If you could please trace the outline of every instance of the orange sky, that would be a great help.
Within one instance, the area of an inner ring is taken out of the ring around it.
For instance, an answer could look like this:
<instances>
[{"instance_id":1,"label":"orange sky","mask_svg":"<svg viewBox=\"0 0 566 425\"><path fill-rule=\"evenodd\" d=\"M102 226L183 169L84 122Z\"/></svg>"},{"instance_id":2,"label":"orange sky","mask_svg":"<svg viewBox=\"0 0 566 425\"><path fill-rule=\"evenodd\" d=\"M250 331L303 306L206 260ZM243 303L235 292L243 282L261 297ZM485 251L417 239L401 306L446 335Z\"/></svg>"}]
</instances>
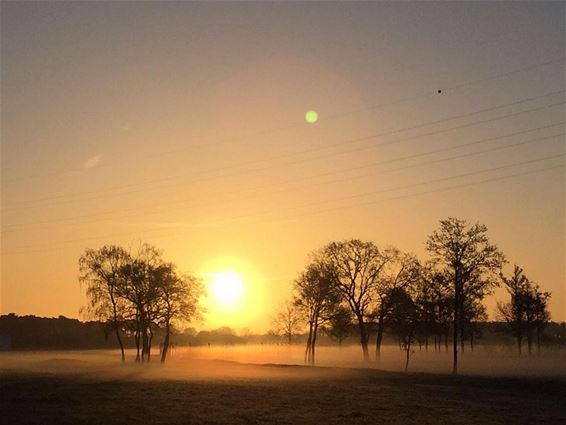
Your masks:
<instances>
[{"instance_id":1,"label":"orange sky","mask_svg":"<svg viewBox=\"0 0 566 425\"><path fill-rule=\"evenodd\" d=\"M303 3L57 3L2 3L1 33L2 147L2 313L78 316L85 299L77 280L77 260L85 248L110 243L134 246L142 240L156 245L183 270L204 276L227 268L242 274L247 294L239 312L211 311L202 327L224 326L268 330L273 309L289 294L293 278L304 265L309 252L332 240L356 237L394 245L427 259L423 243L442 217L455 216L484 223L512 265L520 263L528 276L553 293L551 310L554 320L565 320L564 223L564 3L547 3ZM305 123L304 113L316 109L320 119L316 124Z\"/></svg>"}]
</instances>

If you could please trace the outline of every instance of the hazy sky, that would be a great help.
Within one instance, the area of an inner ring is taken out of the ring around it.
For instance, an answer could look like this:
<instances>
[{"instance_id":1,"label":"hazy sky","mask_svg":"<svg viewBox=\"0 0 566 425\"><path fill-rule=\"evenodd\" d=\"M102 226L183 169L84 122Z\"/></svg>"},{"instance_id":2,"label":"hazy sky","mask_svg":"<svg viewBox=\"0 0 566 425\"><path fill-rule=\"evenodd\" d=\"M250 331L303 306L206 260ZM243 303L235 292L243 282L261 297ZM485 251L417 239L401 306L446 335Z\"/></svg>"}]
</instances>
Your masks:
<instances>
[{"instance_id":1,"label":"hazy sky","mask_svg":"<svg viewBox=\"0 0 566 425\"><path fill-rule=\"evenodd\" d=\"M565 320L564 90L565 2L521 2L229 3L149 2L1 2L2 233L2 313L78 316L86 300L77 280L77 260L85 248L110 243L134 246L142 240L156 245L183 270L201 275L232 269L246 281L242 311L219 311L213 306L203 327L225 325L263 330L269 327L272 310L288 295L295 275L304 265L309 252L332 240L356 237L394 245L427 259L423 243L442 218L455 216L487 224L492 241L498 244L512 264L521 264L528 276L553 293L551 308L554 320ZM304 122L305 111L317 110L320 120L314 124Z\"/></svg>"}]
</instances>

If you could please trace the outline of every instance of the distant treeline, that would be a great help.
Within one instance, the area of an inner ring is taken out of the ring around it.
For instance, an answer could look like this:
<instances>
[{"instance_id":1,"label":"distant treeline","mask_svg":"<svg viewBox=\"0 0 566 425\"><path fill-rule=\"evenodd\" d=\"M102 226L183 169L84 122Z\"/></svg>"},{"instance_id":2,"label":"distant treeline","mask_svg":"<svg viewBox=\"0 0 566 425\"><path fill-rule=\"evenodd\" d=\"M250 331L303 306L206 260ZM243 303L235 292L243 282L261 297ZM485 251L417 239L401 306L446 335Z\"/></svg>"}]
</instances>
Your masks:
<instances>
[{"instance_id":1,"label":"distant treeline","mask_svg":"<svg viewBox=\"0 0 566 425\"><path fill-rule=\"evenodd\" d=\"M118 349L114 334L114 330L105 323L96 321L82 321L61 316L57 318L48 318L33 316L20 316L12 313L0 316L0 348L6 350L68 350L91 349ZM272 333L237 335L235 331L227 327L223 327L214 330L198 332L192 328L174 332L172 341L175 345L184 346L230 345L243 344L272 344L285 342L281 337ZM483 345L498 345L513 346L516 340L509 332L509 324L501 322L483 322L478 324L478 342ZM566 323L549 322L545 327L543 341L544 345L566 345ZM351 333L341 344L358 344L359 338L356 327L352 326ZM338 345L338 341L330 334L323 334L319 343L325 345ZM136 348L133 336L123 333L123 340L126 348ZM386 332L384 341L391 344L399 343L393 334ZM307 333L294 336L293 341L302 344L309 337ZM165 336L163 330L157 328L155 336L157 342L161 342ZM422 349L427 349L425 340L418 342ZM371 333L376 333L377 325L370 327ZM429 349L434 349L432 341L428 341Z\"/></svg>"},{"instance_id":2,"label":"distant treeline","mask_svg":"<svg viewBox=\"0 0 566 425\"><path fill-rule=\"evenodd\" d=\"M26 316L19 316L12 313L0 316L0 349L29 350L52 350L109 349L118 348L113 328L108 322L92 321L82 321L61 316L57 318L47 318L30 315ZM172 343L179 345L235 344L247 344L247 339L237 335L230 328L220 328L216 330L198 332L191 327L183 331L173 332ZM133 333L122 331L121 335L125 348L137 348ZM158 345L162 344L165 334L164 330L156 328L154 338Z\"/></svg>"},{"instance_id":3,"label":"distant treeline","mask_svg":"<svg viewBox=\"0 0 566 425\"><path fill-rule=\"evenodd\" d=\"M31 315L25 316L18 316L13 313L0 316L0 342L3 349L21 349L30 350L53 349L81 349L116 348L116 339L110 338L105 325L96 321L82 322L76 319L70 319L63 316L56 318L44 318Z\"/></svg>"}]
</instances>

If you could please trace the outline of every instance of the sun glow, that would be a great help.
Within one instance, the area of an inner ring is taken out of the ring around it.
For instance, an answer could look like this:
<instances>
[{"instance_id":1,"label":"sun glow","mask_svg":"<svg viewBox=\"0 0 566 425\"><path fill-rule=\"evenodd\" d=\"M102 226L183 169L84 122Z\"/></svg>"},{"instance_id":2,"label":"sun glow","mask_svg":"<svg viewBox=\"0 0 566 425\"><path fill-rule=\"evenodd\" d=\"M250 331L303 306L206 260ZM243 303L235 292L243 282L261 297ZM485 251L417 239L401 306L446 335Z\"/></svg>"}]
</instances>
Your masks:
<instances>
[{"instance_id":1,"label":"sun glow","mask_svg":"<svg viewBox=\"0 0 566 425\"><path fill-rule=\"evenodd\" d=\"M226 255L221 255L211 258L203 265L197 274L202 277L205 283L207 295L203 302L205 321L202 325L204 329L213 329L223 326L228 326L235 330L240 330L245 328L263 331L265 322L263 318L272 314L269 305L266 301L265 280L254 266L244 260Z\"/></svg>"},{"instance_id":2,"label":"sun glow","mask_svg":"<svg viewBox=\"0 0 566 425\"><path fill-rule=\"evenodd\" d=\"M212 275L211 290L216 302L221 305L228 306L232 306L238 303L241 299L243 288L243 284L241 276L239 274L232 272L223 272L221 273L216 273Z\"/></svg>"}]
</instances>

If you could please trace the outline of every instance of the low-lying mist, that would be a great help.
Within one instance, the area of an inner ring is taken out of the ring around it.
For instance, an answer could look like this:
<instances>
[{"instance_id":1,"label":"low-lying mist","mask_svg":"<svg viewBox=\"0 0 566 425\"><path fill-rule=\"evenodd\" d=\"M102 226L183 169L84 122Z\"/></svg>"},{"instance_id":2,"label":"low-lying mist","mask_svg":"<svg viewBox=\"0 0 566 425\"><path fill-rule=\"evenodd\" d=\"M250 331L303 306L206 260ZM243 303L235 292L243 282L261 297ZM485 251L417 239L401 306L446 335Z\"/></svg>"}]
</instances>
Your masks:
<instances>
[{"instance_id":1,"label":"low-lying mist","mask_svg":"<svg viewBox=\"0 0 566 425\"><path fill-rule=\"evenodd\" d=\"M303 366L304 347L296 345L235 345L231 346L175 347L166 363L161 365L156 351L150 363L142 366L134 362L135 354L133 350L127 352L127 362L122 366L118 350L62 351L8 352L0 354L0 369L4 371L38 373L75 374L105 379L195 379L199 380L216 379L282 379L348 376L352 369L369 368L390 371L403 371L405 366L405 353L396 346L383 346L379 361L374 359L366 363L361 360L361 347L353 345L341 347L327 346L317 348L316 367L282 367L284 366ZM520 356L508 348L488 346L462 353L460 359L460 374L488 376L534 376L566 379L566 349L547 349L538 354ZM411 355L409 372L418 372L447 374L451 372L451 351L421 350L417 348Z\"/></svg>"}]
</instances>

